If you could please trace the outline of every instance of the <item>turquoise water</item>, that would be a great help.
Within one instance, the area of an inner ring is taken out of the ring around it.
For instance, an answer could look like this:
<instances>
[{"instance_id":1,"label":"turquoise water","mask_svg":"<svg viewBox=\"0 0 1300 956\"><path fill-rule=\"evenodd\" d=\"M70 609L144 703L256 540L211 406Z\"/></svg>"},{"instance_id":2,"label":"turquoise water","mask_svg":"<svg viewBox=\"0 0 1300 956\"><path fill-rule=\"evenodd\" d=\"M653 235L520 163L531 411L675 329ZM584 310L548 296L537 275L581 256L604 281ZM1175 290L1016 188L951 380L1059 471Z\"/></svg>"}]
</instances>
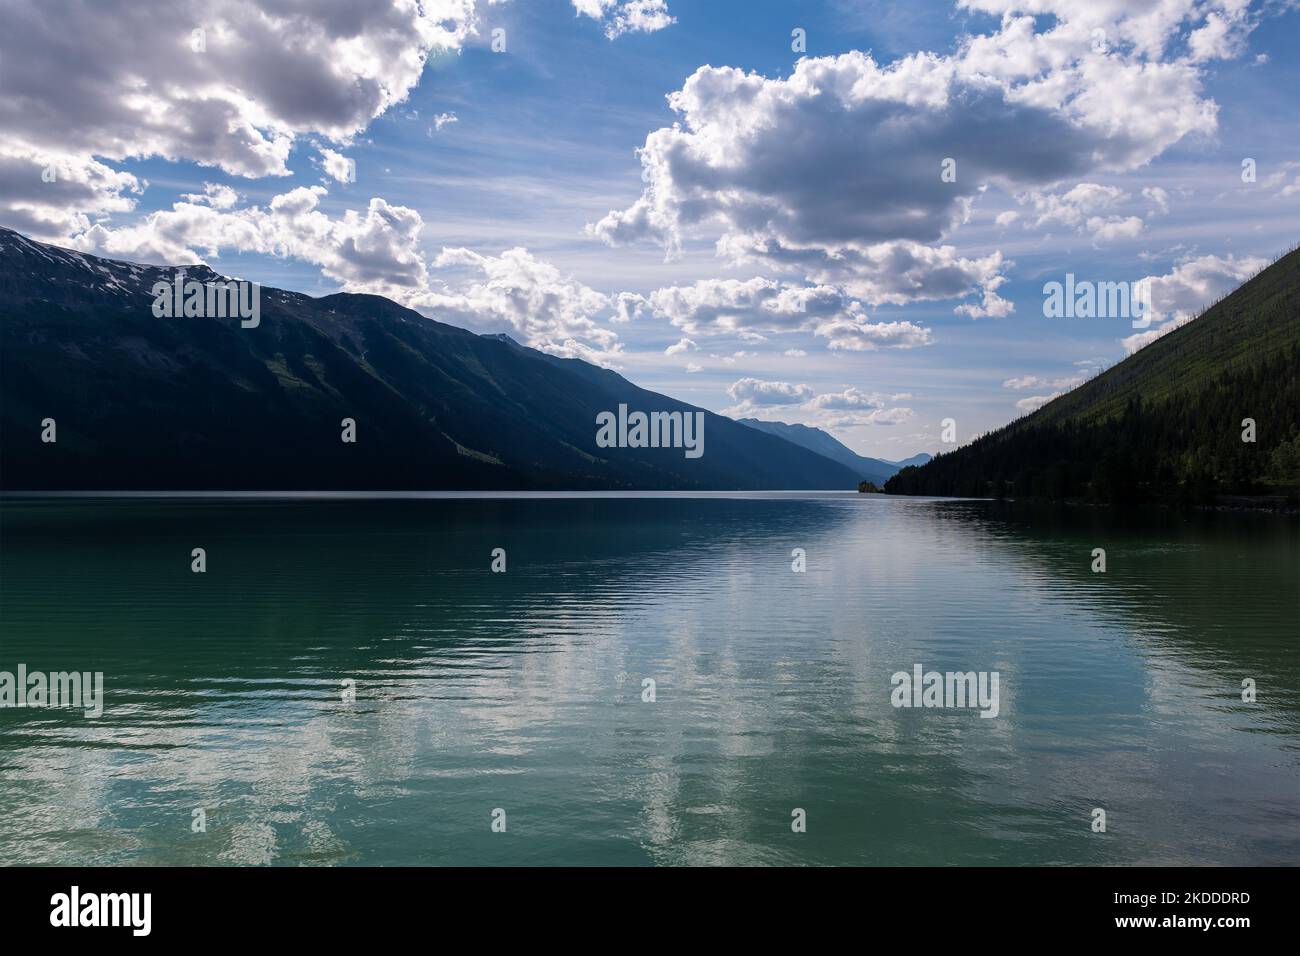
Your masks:
<instances>
[{"instance_id":1,"label":"turquoise water","mask_svg":"<svg viewBox=\"0 0 1300 956\"><path fill-rule=\"evenodd\" d=\"M190 498L5 499L0 504L0 669L103 671L106 709L97 720L73 710L0 708L0 859L9 864L1272 864L1300 862L1300 522L1272 516L1116 516L1096 508L1031 513L989 503L829 495L727 495L198 499ZM1000 715L987 720L971 709L893 708L890 675L914 667L999 673ZM207 572L190 572L194 547L206 548ZM490 572L493 548L506 549L506 573ZM1106 810L1107 832L1092 832L1093 808ZM1096 547L1106 549L1107 572L1090 571ZM1257 702L1240 700L1244 678L1256 681ZM806 572L791 571L794 548L806 551ZM795 808L806 812L806 833L791 830ZM495 809L505 811L505 833L491 830Z\"/></svg>"}]
</instances>

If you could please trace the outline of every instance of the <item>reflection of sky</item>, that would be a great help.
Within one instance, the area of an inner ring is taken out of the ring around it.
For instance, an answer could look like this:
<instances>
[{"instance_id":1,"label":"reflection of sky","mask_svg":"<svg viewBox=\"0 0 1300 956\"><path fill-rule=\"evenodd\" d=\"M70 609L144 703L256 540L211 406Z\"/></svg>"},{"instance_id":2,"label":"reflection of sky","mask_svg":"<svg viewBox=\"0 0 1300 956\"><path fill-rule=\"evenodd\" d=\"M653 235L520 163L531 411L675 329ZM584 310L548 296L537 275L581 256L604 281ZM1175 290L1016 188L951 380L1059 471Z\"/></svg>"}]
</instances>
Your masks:
<instances>
[{"instance_id":1,"label":"reflection of sky","mask_svg":"<svg viewBox=\"0 0 1300 956\"><path fill-rule=\"evenodd\" d=\"M1296 557L1265 546L1253 555L1215 537L1113 540L1106 577L1086 572L1093 532L1023 531L965 507L850 497L842 501L693 503L605 504L588 511L494 513L513 520L509 574L466 571L466 555L487 555L467 504L419 506L340 529L308 506L266 533L261 513L215 515L228 534L217 554L236 553L255 569L195 606L189 579L142 591L137 568L171 524L142 520L137 548L73 603L52 604L40 553L11 536L5 553L5 652L36 666L46 645L91 656L116 641L106 675L110 711L97 723L49 713L0 713L0 848L15 861L306 862L1277 862L1294 861L1297 794L1295 682L1278 642L1287 609L1264 601ZM934 670L999 670L1002 717L891 708L889 674L917 663ZM1218 619L1181 620L1176 609L1190 590L1205 590L1204 554L1232 547L1239 569L1215 576L1224 620L1251 606L1231 636ZM1240 672L1274 653L1282 661L1259 675L1274 704L1239 704ZM292 651L266 640L305 619L318 623ZM1110 833L1089 833L1091 807L1107 808ZM488 832L491 809L507 809L508 836ZM328 568L347 569L326 593L310 585ZM791 808L808 810L808 834L789 832ZM344 705L338 691L344 677L357 679L358 702ZM207 809L208 833L190 833L190 811ZM807 549L807 573L789 571L793 547ZM657 681L657 702L640 701L644 677ZM561 560L530 560L548 540Z\"/></svg>"}]
</instances>

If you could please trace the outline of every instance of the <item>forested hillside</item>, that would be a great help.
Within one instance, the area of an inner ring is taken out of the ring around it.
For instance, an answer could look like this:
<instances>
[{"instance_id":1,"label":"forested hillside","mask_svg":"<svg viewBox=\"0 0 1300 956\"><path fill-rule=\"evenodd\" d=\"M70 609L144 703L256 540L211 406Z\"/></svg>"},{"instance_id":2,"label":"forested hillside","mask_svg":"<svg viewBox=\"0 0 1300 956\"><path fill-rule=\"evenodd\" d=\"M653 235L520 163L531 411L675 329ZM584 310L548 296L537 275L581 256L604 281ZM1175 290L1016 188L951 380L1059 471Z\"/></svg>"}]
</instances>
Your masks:
<instances>
[{"instance_id":1,"label":"forested hillside","mask_svg":"<svg viewBox=\"0 0 1300 956\"><path fill-rule=\"evenodd\" d=\"M919 468L906 468L887 482L886 491L896 494L1086 498L1110 502L1158 498L1205 504L1221 493L1248 494L1294 490L1300 480L1300 252L1294 249L1189 323L1159 339L1102 374L1033 413ZM1253 421L1254 442L1243 440L1247 419Z\"/></svg>"}]
</instances>

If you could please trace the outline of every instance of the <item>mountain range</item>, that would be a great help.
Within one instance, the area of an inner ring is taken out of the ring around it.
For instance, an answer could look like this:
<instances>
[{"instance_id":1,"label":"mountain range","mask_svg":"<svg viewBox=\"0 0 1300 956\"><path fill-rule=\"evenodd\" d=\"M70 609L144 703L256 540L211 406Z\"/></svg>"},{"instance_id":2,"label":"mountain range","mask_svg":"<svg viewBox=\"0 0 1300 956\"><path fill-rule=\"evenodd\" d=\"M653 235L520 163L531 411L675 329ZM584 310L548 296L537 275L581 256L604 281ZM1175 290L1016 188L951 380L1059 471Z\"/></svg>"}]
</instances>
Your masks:
<instances>
[{"instance_id":1,"label":"mountain range","mask_svg":"<svg viewBox=\"0 0 1300 956\"><path fill-rule=\"evenodd\" d=\"M737 420L743 424L777 436L843 464L854 471L861 479L881 486L902 468L926 463L931 459L930 455L923 453L900 462L896 462L860 456L824 430L806 425L746 418Z\"/></svg>"},{"instance_id":2,"label":"mountain range","mask_svg":"<svg viewBox=\"0 0 1300 956\"><path fill-rule=\"evenodd\" d=\"M898 494L1005 496L1057 499L1084 498L1111 503L1169 498L1192 504L1213 504L1219 495L1295 495L1300 482L1300 251L1284 255L1190 321L1163 335L1111 368L1028 415L917 468L905 468L887 482L886 491Z\"/></svg>"},{"instance_id":3,"label":"mountain range","mask_svg":"<svg viewBox=\"0 0 1300 956\"><path fill-rule=\"evenodd\" d=\"M155 283L174 281L175 269L106 259L37 242L0 228L0 488L12 490L730 489L855 489L862 476L854 466L773 434L638 387L613 371L525 347L506 336L483 336L439 322L378 296L340 293L319 298L263 287L257 327L244 327L238 318L158 317L153 313ZM599 447L597 414L617 413L621 404L631 412L702 413L705 453L689 459L681 448ZM207 285L223 279L206 266L187 266L187 278ZM355 441L343 441L350 419Z\"/></svg>"}]
</instances>

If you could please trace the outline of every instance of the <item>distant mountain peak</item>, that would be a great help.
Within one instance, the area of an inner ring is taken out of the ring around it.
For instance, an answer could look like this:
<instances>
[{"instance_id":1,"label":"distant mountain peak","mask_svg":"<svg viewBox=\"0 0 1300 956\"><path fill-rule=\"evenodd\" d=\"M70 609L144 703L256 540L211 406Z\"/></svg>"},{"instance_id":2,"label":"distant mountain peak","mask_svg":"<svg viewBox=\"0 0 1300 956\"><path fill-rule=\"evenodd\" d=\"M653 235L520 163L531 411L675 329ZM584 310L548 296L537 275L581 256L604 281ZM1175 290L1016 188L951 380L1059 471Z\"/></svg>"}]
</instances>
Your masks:
<instances>
[{"instance_id":1,"label":"distant mountain peak","mask_svg":"<svg viewBox=\"0 0 1300 956\"><path fill-rule=\"evenodd\" d=\"M858 455L829 433L819 428L798 423L789 423L748 418L737 419L740 424L781 437L792 443L838 462L854 470L860 480L867 480L881 485L905 465ZM908 463L916 463L909 459Z\"/></svg>"}]
</instances>

